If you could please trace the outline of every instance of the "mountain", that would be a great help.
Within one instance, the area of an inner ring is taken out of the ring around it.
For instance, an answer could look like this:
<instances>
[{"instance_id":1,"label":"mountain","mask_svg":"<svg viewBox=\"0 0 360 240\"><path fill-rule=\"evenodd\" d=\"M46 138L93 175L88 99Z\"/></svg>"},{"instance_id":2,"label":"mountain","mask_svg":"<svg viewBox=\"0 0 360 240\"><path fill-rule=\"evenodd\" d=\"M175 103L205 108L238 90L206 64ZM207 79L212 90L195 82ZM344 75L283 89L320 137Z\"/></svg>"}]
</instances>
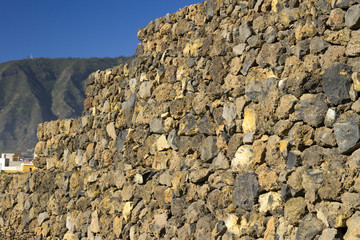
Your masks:
<instances>
[{"instance_id":1,"label":"mountain","mask_svg":"<svg viewBox=\"0 0 360 240\"><path fill-rule=\"evenodd\" d=\"M0 64L0 152L10 152L23 153L27 151L31 152L37 142L36 131L38 123L51 120L75 117L81 115L83 108L83 104L85 97L85 81L90 74L95 71L107 69L127 61L132 57L119 57L117 58L91 58L87 59L73 58L51 59L43 58L22 60L6 62Z\"/></svg>"}]
</instances>

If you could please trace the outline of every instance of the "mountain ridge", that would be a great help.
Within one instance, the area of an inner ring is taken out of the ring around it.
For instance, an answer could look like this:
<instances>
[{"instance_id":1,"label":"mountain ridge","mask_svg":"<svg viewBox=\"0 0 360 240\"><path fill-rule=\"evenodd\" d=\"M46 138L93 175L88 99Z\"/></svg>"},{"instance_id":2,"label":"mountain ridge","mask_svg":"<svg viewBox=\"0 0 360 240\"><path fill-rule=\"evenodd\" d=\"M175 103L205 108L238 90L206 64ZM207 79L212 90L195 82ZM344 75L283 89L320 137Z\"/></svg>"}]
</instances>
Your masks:
<instances>
[{"instance_id":1,"label":"mountain ridge","mask_svg":"<svg viewBox=\"0 0 360 240\"><path fill-rule=\"evenodd\" d=\"M83 102L85 98L85 81L90 74L97 70L103 70L124 63L132 57L118 57L116 58L59 58L53 59L47 58L25 59L0 63L0 85L2 86L0 90L0 152L4 152L31 153L37 141L36 134L36 130L38 123L51 120L80 116L83 109Z\"/></svg>"}]
</instances>

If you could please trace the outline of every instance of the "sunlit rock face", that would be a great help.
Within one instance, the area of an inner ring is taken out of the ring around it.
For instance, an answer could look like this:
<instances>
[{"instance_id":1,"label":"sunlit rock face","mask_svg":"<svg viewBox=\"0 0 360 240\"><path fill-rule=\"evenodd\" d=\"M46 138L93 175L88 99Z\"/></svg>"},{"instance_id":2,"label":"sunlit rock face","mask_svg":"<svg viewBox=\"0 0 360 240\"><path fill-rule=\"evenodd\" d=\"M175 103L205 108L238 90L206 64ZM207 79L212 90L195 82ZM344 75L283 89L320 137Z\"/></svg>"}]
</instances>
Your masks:
<instances>
[{"instance_id":1,"label":"sunlit rock face","mask_svg":"<svg viewBox=\"0 0 360 240\"><path fill-rule=\"evenodd\" d=\"M38 169L33 173L18 175L1 175L2 184L1 224L15 229L14 234L27 231L44 238L87 239L336 239L354 239L360 234L358 225L360 202L359 125L358 74L360 70L360 55L356 48L357 25L356 14L359 4L354 1L269 1L243 1L209 0L155 20L137 33L141 43L136 58L126 64L92 74L88 80L83 115L78 118L43 123L38 126L37 157L34 162Z\"/></svg>"}]
</instances>

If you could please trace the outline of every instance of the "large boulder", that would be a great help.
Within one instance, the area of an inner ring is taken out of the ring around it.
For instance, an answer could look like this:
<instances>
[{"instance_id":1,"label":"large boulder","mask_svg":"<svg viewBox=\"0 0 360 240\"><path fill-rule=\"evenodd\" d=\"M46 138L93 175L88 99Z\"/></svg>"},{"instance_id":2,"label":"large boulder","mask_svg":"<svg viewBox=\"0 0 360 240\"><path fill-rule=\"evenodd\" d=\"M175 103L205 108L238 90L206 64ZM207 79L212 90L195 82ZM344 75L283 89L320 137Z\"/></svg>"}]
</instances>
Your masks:
<instances>
[{"instance_id":1,"label":"large boulder","mask_svg":"<svg viewBox=\"0 0 360 240\"><path fill-rule=\"evenodd\" d=\"M352 82L351 76L352 74L352 68L345 64L340 63L332 66L327 69L323 75L322 85L325 93L332 104L337 105L342 103L351 98L349 93Z\"/></svg>"}]
</instances>

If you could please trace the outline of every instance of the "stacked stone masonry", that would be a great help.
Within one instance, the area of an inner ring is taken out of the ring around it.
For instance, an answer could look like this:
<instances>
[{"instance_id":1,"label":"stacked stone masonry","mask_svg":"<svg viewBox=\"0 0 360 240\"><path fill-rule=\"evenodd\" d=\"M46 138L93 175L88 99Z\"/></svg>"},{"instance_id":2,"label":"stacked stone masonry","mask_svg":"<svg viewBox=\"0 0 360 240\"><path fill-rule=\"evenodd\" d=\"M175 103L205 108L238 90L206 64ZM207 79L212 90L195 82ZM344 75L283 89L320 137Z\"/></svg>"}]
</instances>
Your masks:
<instances>
[{"instance_id":1,"label":"stacked stone masonry","mask_svg":"<svg viewBox=\"0 0 360 240\"><path fill-rule=\"evenodd\" d=\"M88 80L83 115L78 118L41 123L38 127L35 165L38 169L31 173L11 175L0 174L0 228L4 239L60 239L76 240L93 239L129 239L133 240L168 239L270 240L307 239L359 239L360 231L360 98L360 2L356 0L256 0L245 1L227 0L208 0L155 20L138 32L139 43L135 59L123 65L91 74Z\"/></svg>"}]
</instances>

